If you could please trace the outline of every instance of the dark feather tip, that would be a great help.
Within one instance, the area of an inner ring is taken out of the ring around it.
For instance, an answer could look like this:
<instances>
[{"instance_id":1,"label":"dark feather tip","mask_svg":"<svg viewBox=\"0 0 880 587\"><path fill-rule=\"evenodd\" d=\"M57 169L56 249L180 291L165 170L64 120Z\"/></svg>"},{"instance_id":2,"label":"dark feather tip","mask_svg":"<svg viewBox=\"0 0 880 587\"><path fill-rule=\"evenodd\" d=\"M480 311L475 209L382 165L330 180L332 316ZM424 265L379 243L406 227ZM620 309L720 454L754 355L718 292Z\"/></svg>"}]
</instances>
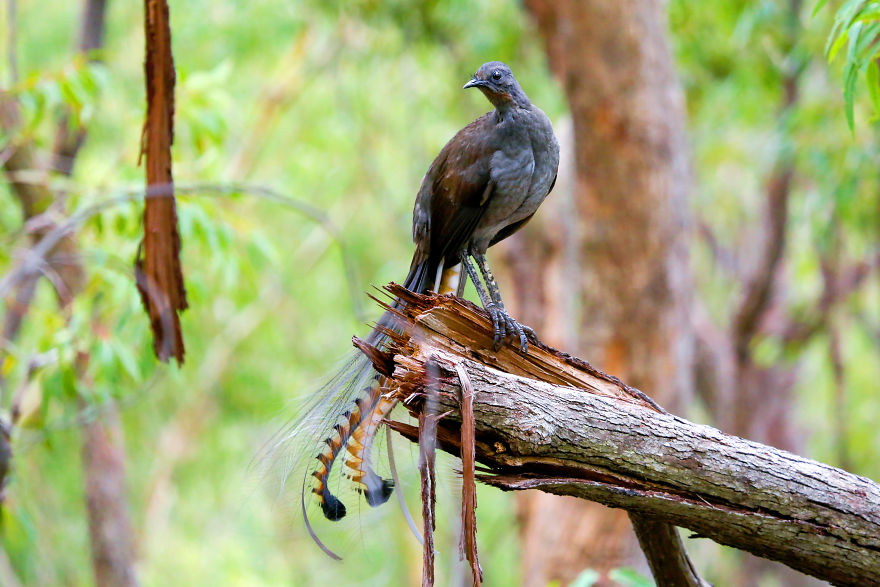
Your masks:
<instances>
[{"instance_id":1,"label":"dark feather tip","mask_svg":"<svg viewBox=\"0 0 880 587\"><path fill-rule=\"evenodd\" d=\"M383 479L382 482L381 491L374 491L366 490L364 493L366 500L371 507L377 507L387 502L390 497L393 493L394 487L394 481L389 479Z\"/></svg>"},{"instance_id":2,"label":"dark feather tip","mask_svg":"<svg viewBox=\"0 0 880 587\"><path fill-rule=\"evenodd\" d=\"M322 512L326 519L333 521L337 521L343 518L346 514L346 508L343 503L330 493L325 491L322 497Z\"/></svg>"}]
</instances>

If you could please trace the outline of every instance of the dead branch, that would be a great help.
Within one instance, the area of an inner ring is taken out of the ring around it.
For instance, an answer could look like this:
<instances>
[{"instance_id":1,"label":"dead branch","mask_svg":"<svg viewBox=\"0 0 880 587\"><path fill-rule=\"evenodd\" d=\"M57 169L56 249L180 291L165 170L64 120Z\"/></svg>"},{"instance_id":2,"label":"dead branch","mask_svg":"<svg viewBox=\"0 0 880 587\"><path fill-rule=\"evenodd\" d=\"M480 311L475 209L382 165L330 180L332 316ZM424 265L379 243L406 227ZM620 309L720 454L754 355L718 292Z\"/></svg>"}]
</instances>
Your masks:
<instances>
[{"instance_id":1,"label":"dead branch","mask_svg":"<svg viewBox=\"0 0 880 587\"><path fill-rule=\"evenodd\" d=\"M403 397L424 394L428 380L440 391L440 411L451 410L451 415L438 423L437 446L449 452L460 455L459 368L464 368L474 388L473 403L476 425L476 458L494 472L480 477L480 481L506 490L537 489L556 494L580 497L692 530L696 537L704 537L787 565L802 572L842 585L874 585L880 565L880 485L868 479L762 444L742 439L664 412L634 389L574 358L538 343L530 345L527 356L507 345L498 353L491 352L491 321L478 307L450 296L418 296L392 284L387 290L407 303L400 317L404 334L395 338L392 345L395 368L392 381ZM392 422L391 427L411 439L419 434L413 427ZM438 375L427 377L428 356Z\"/></svg>"},{"instance_id":2,"label":"dead branch","mask_svg":"<svg viewBox=\"0 0 880 587\"><path fill-rule=\"evenodd\" d=\"M43 221L34 223L35 228L29 231L31 241L36 244L55 228L52 206L56 196L48 186L48 181L26 181L19 176L23 173L32 172L42 175L33 142L13 140L10 144L10 152L3 165L12 192L20 204L25 225L38 217L43 217ZM58 276L63 287L56 289L61 306L67 305L84 284L85 276L81 263L69 261L79 259L78 250L72 234L63 234L45 252L44 260ZM18 286L15 298L10 305L4 320L3 339L9 342L16 337L22 320L30 304L35 283L41 273L32 269ZM13 137L20 125L19 105L13 94L0 91L0 129Z\"/></svg>"}]
</instances>

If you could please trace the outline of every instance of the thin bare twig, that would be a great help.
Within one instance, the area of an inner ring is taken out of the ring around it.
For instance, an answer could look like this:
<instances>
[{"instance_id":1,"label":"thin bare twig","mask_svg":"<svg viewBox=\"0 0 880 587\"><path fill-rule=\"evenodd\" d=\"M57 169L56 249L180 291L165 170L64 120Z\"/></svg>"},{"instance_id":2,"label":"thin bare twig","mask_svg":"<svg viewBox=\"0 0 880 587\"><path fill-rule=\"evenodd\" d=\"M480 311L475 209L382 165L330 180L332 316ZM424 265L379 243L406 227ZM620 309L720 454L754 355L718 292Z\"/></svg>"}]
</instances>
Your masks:
<instances>
[{"instance_id":1,"label":"thin bare twig","mask_svg":"<svg viewBox=\"0 0 880 587\"><path fill-rule=\"evenodd\" d=\"M344 273L347 281L356 317L363 321L365 317L355 263L343 240L341 232L323 210L263 185L234 183L229 184L196 183L173 186L178 194L227 196L237 194L253 195L293 210L320 225L340 250ZM38 273L37 266L51 249L66 235L94 216L108 209L148 197L164 197L171 191L172 187L157 185L149 188L121 188L113 191L121 195L100 200L68 217L47 231L36 245L27 250L17 265L0 279L0 296L4 296L23 279L29 275ZM94 199L101 197L105 190L78 190Z\"/></svg>"},{"instance_id":2,"label":"thin bare twig","mask_svg":"<svg viewBox=\"0 0 880 587\"><path fill-rule=\"evenodd\" d=\"M103 48L106 7L106 0L85 0L82 14L79 40L77 46L77 51L80 55L84 55L89 63L97 62L100 58L99 51ZM63 175L69 177L72 173L76 157L86 137L86 128L78 124L73 128L70 111L68 108L61 117L56 128L56 136L53 151L53 168Z\"/></svg>"}]
</instances>

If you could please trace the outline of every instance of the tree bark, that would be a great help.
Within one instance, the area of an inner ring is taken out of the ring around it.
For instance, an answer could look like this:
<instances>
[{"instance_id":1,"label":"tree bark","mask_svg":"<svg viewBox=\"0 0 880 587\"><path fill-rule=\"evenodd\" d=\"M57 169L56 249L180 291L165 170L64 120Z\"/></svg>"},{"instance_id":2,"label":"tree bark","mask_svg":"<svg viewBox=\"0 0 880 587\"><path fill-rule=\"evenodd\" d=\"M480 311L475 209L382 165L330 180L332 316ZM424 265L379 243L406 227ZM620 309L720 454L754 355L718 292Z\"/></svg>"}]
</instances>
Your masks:
<instances>
[{"instance_id":1,"label":"tree bark","mask_svg":"<svg viewBox=\"0 0 880 587\"><path fill-rule=\"evenodd\" d=\"M179 314L188 307L180 260L180 240L173 187L171 146L173 141L174 87L176 78L172 54L168 4L166 0L145 0L145 24L146 54L145 69L147 110L142 151L146 158L147 196L145 200L143 256L136 264L137 285L145 308L150 318L156 356L164 362L174 357L181 365L184 358L184 346Z\"/></svg>"},{"instance_id":2,"label":"tree bark","mask_svg":"<svg viewBox=\"0 0 880 587\"><path fill-rule=\"evenodd\" d=\"M476 430L476 459L492 469L479 480L500 488L514 490L536 488L550 493L579 497L626 510L656 525L653 531L667 531L673 524L692 530L697 535L783 563L803 572L839 585L874 585L880 565L880 484L836 468L671 415L639 391L577 359L539 343L532 343L526 356L507 345L496 354L488 350L492 337L491 321L483 310L450 296L419 296L398 288L389 290L405 302L400 325L404 334L395 337L390 349L394 367L391 388L399 399L424 396L428 385L439 398L439 411L451 413L438 424L437 441L440 448L459 455L459 369L464 368L472 385ZM391 422L392 427L412 439L419 433L413 426ZM656 576L659 585L682 584ZM693 572L693 566L685 559L678 563ZM436 376L426 373L429 362Z\"/></svg>"},{"instance_id":3,"label":"tree bark","mask_svg":"<svg viewBox=\"0 0 880 587\"><path fill-rule=\"evenodd\" d=\"M565 337L551 339L595 360L597 364L648 390L669 407L688 400L692 339L686 312L692 295L687 256L687 196L689 177L683 98L666 39L665 4L643 0L604 1L532 0L526 2L546 43L549 61L567 96L573 119L573 198L562 230L533 230L518 241L511 239L520 260L512 264L512 282L536 284L512 311L534 327L551 326L550 330ZM525 586L545 585L549 580L571 581L586 566L602 572L632 562L638 551L626 515L591 504L576 505L541 494L520 498ZM589 340L578 341L566 329L565 322L591 331ZM544 280L555 268L567 267L560 281ZM562 317L562 329L551 328ZM563 197L559 189L550 198Z\"/></svg>"}]
</instances>

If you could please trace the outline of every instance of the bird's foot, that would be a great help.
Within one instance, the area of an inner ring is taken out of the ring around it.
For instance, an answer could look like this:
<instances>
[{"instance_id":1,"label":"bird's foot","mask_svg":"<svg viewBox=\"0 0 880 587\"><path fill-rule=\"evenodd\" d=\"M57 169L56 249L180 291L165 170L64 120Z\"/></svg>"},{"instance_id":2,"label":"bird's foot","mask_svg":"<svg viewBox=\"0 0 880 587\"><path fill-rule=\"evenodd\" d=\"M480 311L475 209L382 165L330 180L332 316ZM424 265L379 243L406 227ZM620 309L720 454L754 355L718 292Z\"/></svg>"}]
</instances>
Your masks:
<instances>
[{"instance_id":1,"label":"bird's foot","mask_svg":"<svg viewBox=\"0 0 880 587\"><path fill-rule=\"evenodd\" d=\"M507 338L518 339L520 344L519 348L521 352L528 353L528 339L537 340L536 334L533 329L518 322L509 315L503 307L495 303L492 303L485 306L485 308L492 318L494 334L493 345L493 350L498 351Z\"/></svg>"}]
</instances>

